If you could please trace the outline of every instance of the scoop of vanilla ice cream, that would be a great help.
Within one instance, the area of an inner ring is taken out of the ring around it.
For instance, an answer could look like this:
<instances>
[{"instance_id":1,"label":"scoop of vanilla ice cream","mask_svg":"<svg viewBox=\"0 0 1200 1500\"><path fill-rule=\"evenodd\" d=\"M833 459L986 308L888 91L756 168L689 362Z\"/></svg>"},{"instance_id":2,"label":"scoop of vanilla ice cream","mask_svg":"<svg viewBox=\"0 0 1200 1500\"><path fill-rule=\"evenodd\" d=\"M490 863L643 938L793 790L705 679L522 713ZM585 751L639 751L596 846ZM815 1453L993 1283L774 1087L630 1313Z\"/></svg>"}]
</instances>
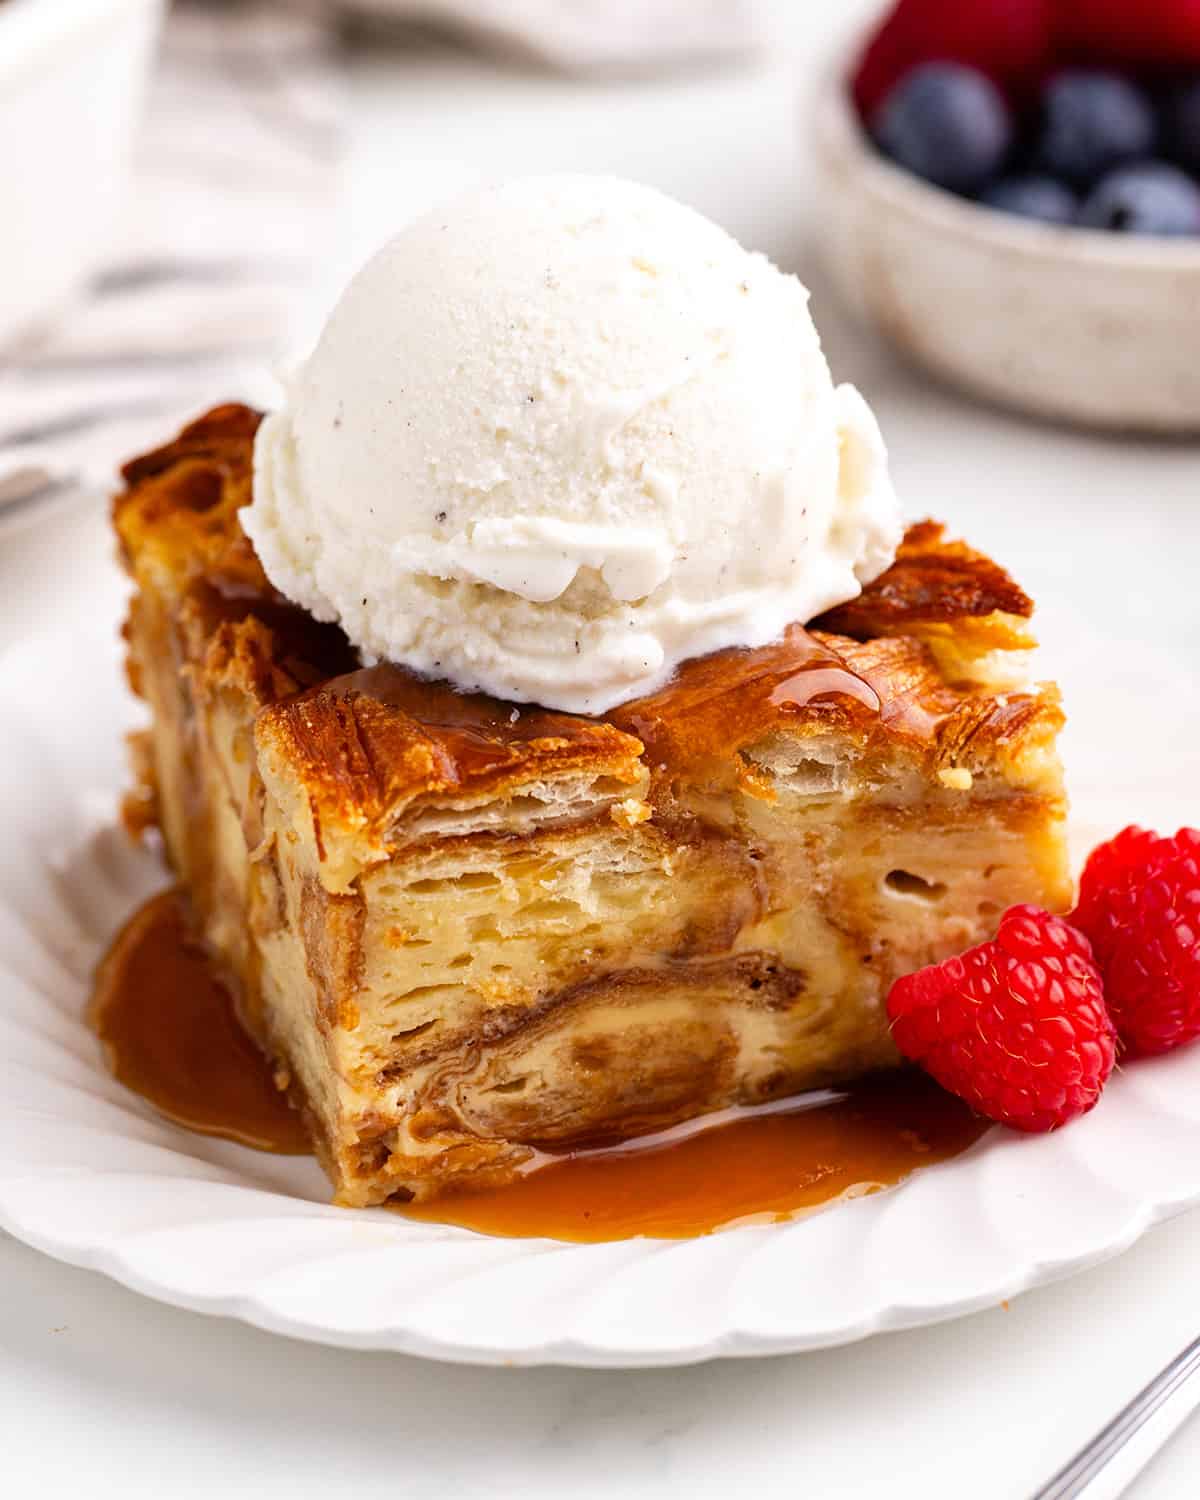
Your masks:
<instances>
[{"instance_id":1,"label":"scoop of vanilla ice cream","mask_svg":"<svg viewBox=\"0 0 1200 1500\"><path fill-rule=\"evenodd\" d=\"M367 660L388 659L470 690L594 714L662 685L682 660L728 646L758 646L855 594L891 563L902 529L877 423L853 387L833 385L801 284L697 214L646 187L608 178L551 175L483 188L416 222L379 251L347 287L310 358L291 381L284 407L263 422L256 447L254 497L242 520L274 585L323 620L338 620Z\"/></svg>"}]
</instances>

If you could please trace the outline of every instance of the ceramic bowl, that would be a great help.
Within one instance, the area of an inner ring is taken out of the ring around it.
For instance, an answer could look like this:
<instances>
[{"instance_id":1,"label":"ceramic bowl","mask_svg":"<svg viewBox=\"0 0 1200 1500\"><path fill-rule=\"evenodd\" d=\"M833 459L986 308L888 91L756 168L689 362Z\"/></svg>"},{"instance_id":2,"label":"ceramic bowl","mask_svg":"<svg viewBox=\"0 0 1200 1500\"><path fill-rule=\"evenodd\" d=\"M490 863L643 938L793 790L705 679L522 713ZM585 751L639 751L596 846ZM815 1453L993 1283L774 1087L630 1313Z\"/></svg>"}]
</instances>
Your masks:
<instances>
[{"instance_id":1,"label":"ceramic bowl","mask_svg":"<svg viewBox=\"0 0 1200 1500\"><path fill-rule=\"evenodd\" d=\"M1177 435L1200 433L1200 239L1138 237L1042 224L988 208L937 189L881 157L867 137L851 99L845 65L834 70L817 96L814 137L820 176L821 233L818 245L829 274L851 305L876 325L898 349L936 375L985 398L1044 417L1102 428Z\"/></svg>"}]
</instances>

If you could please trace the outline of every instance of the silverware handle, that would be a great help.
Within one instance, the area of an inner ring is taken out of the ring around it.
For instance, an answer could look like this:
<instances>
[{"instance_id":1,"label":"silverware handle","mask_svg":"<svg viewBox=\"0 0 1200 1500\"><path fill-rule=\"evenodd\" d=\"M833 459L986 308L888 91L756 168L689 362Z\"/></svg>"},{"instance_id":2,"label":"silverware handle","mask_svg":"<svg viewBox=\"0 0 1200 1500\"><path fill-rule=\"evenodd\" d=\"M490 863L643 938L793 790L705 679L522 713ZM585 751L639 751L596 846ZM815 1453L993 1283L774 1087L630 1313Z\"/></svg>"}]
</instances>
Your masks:
<instances>
[{"instance_id":1,"label":"silverware handle","mask_svg":"<svg viewBox=\"0 0 1200 1500\"><path fill-rule=\"evenodd\" d=\"M1187 1347L1034 1496L1032 1500L1116 1500L1200 1403L1200 1382L1192 1379L1200 1369L1200 1337Z\"/></svg>"}]
</instances>

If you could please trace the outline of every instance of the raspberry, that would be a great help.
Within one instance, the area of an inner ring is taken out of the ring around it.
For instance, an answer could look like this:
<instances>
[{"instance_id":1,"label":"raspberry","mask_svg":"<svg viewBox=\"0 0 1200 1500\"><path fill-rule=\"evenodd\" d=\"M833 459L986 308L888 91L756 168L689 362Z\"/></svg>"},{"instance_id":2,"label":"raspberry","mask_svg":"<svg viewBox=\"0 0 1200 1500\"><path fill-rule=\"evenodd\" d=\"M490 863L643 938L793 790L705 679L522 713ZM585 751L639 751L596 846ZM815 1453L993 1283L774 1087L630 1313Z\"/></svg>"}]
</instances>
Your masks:
<instances>
[{"instance_id":1,"label":"raspberry","mask_svg":"<svg viewBox=\"0 0 1200 1500\"><path fill-rule=\"evenodd\" d=\"M1105 1006L1102 984L1086 938L1065 922L1031 905L1012 906L1002 917L995 940L895 981L886 1002L894 1039L903 1055L921 1065L943 1086L989 1118L1026 1132L1047 1132L1092 1109L1112 1070L1115 1054L1115 1033Z\"/></svg>"},{"instance_id":2,"label":"raspberry","mask_svg":"<svg viewBox=\"0 0 1200 1500\"><path fill-rule=\"evenodd\" d=\"M899 0L871 39L855 71L852 90L861 115L869 120L887 93L909 69L928 61L953 61L976 67L1014 99L1029 98L1053 64L1053 12L1059 0L904 0Z\"/></svg>"},{"instance_id":3,"label":"raspberry","mask_svg":"<svg viewBox=\"0 0 1200 1500\"><path fill-rule=\"evenodd\" d=\"M1150 1055L1165 1052L1200 1036L1200 830L1185 828L1169 839L1132 826L1093 851L1082 874L1078 905L1071 919L1091 940L1104 980L1109 1012L1130 1054Z\"/></svg>"}]
</instances>

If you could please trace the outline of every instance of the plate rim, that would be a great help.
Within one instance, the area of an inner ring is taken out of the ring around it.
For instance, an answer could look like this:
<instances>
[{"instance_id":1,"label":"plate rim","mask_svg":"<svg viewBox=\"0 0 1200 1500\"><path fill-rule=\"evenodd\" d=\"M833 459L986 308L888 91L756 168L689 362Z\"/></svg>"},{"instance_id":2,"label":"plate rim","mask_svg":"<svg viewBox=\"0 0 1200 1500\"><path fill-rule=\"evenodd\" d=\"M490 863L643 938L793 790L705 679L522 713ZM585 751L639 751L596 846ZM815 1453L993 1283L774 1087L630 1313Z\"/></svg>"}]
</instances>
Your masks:
<instances>
[{"instance_id":1,"label":"plate rim","mask_svg":"<svg viewBox=\"0 0 1200 1500\"><path fill-rule=\"evenodd\" d=\"M455 1363L486 1366L609 1368L648 1368L690 1365L720 1358L757 1358L829 1348L965 1316L1098 1265L1122 1253L1155 1226L1200 1203L1200 1165L1191 1175L1157 1183L1140 1181L1131 1170L1113 1182L1096 1171L1096 1159L1105 1165L1105 1138L1087 1136L1088 1120L1055 1137L1019 1138L993 1129L958 1157L928 1167L895 1188L831 1208L809 1219L784 1226L739 1228L692 1241L641 1240L644 1254L630 1253L627 1264L635 1274L668 1246L730 1246L729 1261L739 1266L781 1234L802 1235L808 1225L833 1219L863 1251L886 1239L890 1205L904 1203L919 1183L935 1185L956 1172L968 1186L967 1197L980 1200L994 1241L998 1235L987 1194L1005 1185L987 1183L987 1163L1003 1159L1009 1171L1023 1148L1050 1178L1063 1165L1077 1160L1079 1180L1093 1186L1106 1216L1067 1249L1046 1250L1053 1233L1016 1251L1005 1242L1003 1259L985 1263L983 1274L950 1296L922 1295L898 1296L882 1284L853 1286L845 1310L831 1318L814 1318L806 1329L795 1326L804 1316L803 1302L775 1335L760 1321L739 1319L731 1297L725 1297L716 1319L692 1320L697 1333L660 1331L639 1342L630 1337L604 1342L580 1332L578 1322L560 1317L520 1346L424 1326L413 1317L413 1299L403 1300L373 1326L336 1320L324 1304L298 1317L269 1285L271 1273L248 1273L242 1286L204 1286L182 1272L189 1262L179 1259L180 1275L149 1268L137 1255L150 1236L165 1229L185 1233L195 1225L175 1220L101 1234L73 1215L70 1183L78 1174L72 1158L64 1157L60 1186L47 1191L45 1175L23 1163L21 1142L11 1129L20 1107L20 1092L0 1089L0 1227L21 1242L60 1261L100 1273L135 1293L203 1315L231 1317L272 1334L350 1349L386 1351ZM94 696L112 752L98 758L86 749L88 773L70 780L79 765L50 766L50 757L29 755L20 734L29 727L29 716L13 730L11 716L0 715L0 759L8 773L9 791L25 796L34 816L44 816L54 776L74 794L59 812L62 835L69 828L81 859L96 837L111 835L111 811L119 791L116 773L119 731L135 720L135 705L121 691L113 667L120 657L117 642L96 630L85 648L105 659L87 690ZM99 1078L112 1098L137 1101L128 1114L148 1126L149 1135L127 1137L129 1142L177 1151L181 1161L190 1160L179 1144L182 1132L135 1095L126 1095L104 1069L98 1040L93 1058L73 1059L89 1078ZM0 704L29 691L31 672L55 639L69 636L79 651L79 635L65 627L31 636L0 651ZM30 1013L30 986L0 946L0 1023L19 1040ZM380 1210L339 1210L276 1187L260 1186L331 1224L344 1213L347 1226L388 1223L394 1231L403 1221ZM1154 1073L1137 1073L1147 1087L1130 1084L1126 1106L1141 1110L1149 1088L1151 1131L1159 1127L1155 1117L1200 1131L1200 1115L1154 1098ZM49 1006L70 1037L85 1032L81 1014L87 991L82 976L67 974L72 989L53 996ZM512 1262L523 1259L512 1240L491 1239L464 1229L438 1226L438 1235L414 1240L413 1249L484 1241L505 1246ZM4 875L11 881L14 861L0 856L0 922L20 919ZM534 1239L522 1243L531 1250L569 1256L603 1248ZM218 1188L222 1159L251 1161L260 1154L222 1142L222 1155L211 1165ZM51 1078L50 1105L81 1091L77 1078ZM19 1073L39 1067L17 1045L3 1060ZM73 1130L92 1129L85 1107L80 1114L61 1116L67 1142ZM36 855L44 875L54 876L54 841ZM59 752L62 725L51 718L42 736ZM505 1259L498 1254L483 1274L504 1275ZM158 1190L168 1196L181 1178L165 1175ZM150 880L149 855L130 857ZM456 1268L435 1292L462 1283ZM744 1237L745 1254L737 1257L730 1243L733 1236ZM102 935L89 931L88 948L94 958ZM694 1250L689 1266L706 1263L705 1251ZM127 894L113 875L112 901ZM365 1242L378 1249L385 1238L371 1234ZM160 1208L160 1200L150 1194L144 1202ZM716 1250L706 1260L724 1265ZM1200 1050L1190 1065L1200 1070ZM30 1196L30 1184L36 1184L40 1195ZM240 1228L233 1216L221 1222ZM1092 1141L1090 1161L1084 1141Z\"/></svg>"},{"instance_id":2,"label":"plate rim","mask_svg":"<svg viewBox=\"0 0 1200 1500\"><path fill-rule=\"evenodd\" d=\"M1132 1215L1123 1236L1102 1249L1057 1261L1032 1259L1000 1287L938 1306L893 1304L875 1308L870 1314L835 1331L803 1337L784 1335L775 1340L737 1330L694 1344L647 1350L615 1350L573 1339L558 1339L541 1346L535 1354L437 1338L395 1326L366 1334L283 1316L252 1295L222 1294L196 1295L137 1272L114 1249L86 1251L29 1228L5 1204L6 1179L0 1176L0 1229L30 1248L65 1264L104 1275L125 1289L159 1303L204 1316L231 1319L276 1336L358 1352L378 1352L481 1368L661 1369L692 1366L720 1359L774 1358L844 1347L881 1335L933 1326L985 1311L1040 1287L1049 1286L1117 1259L1152 1230L1196 1206L1186 1203L1147 1207Z\"/></svg>"}]
</instances>

